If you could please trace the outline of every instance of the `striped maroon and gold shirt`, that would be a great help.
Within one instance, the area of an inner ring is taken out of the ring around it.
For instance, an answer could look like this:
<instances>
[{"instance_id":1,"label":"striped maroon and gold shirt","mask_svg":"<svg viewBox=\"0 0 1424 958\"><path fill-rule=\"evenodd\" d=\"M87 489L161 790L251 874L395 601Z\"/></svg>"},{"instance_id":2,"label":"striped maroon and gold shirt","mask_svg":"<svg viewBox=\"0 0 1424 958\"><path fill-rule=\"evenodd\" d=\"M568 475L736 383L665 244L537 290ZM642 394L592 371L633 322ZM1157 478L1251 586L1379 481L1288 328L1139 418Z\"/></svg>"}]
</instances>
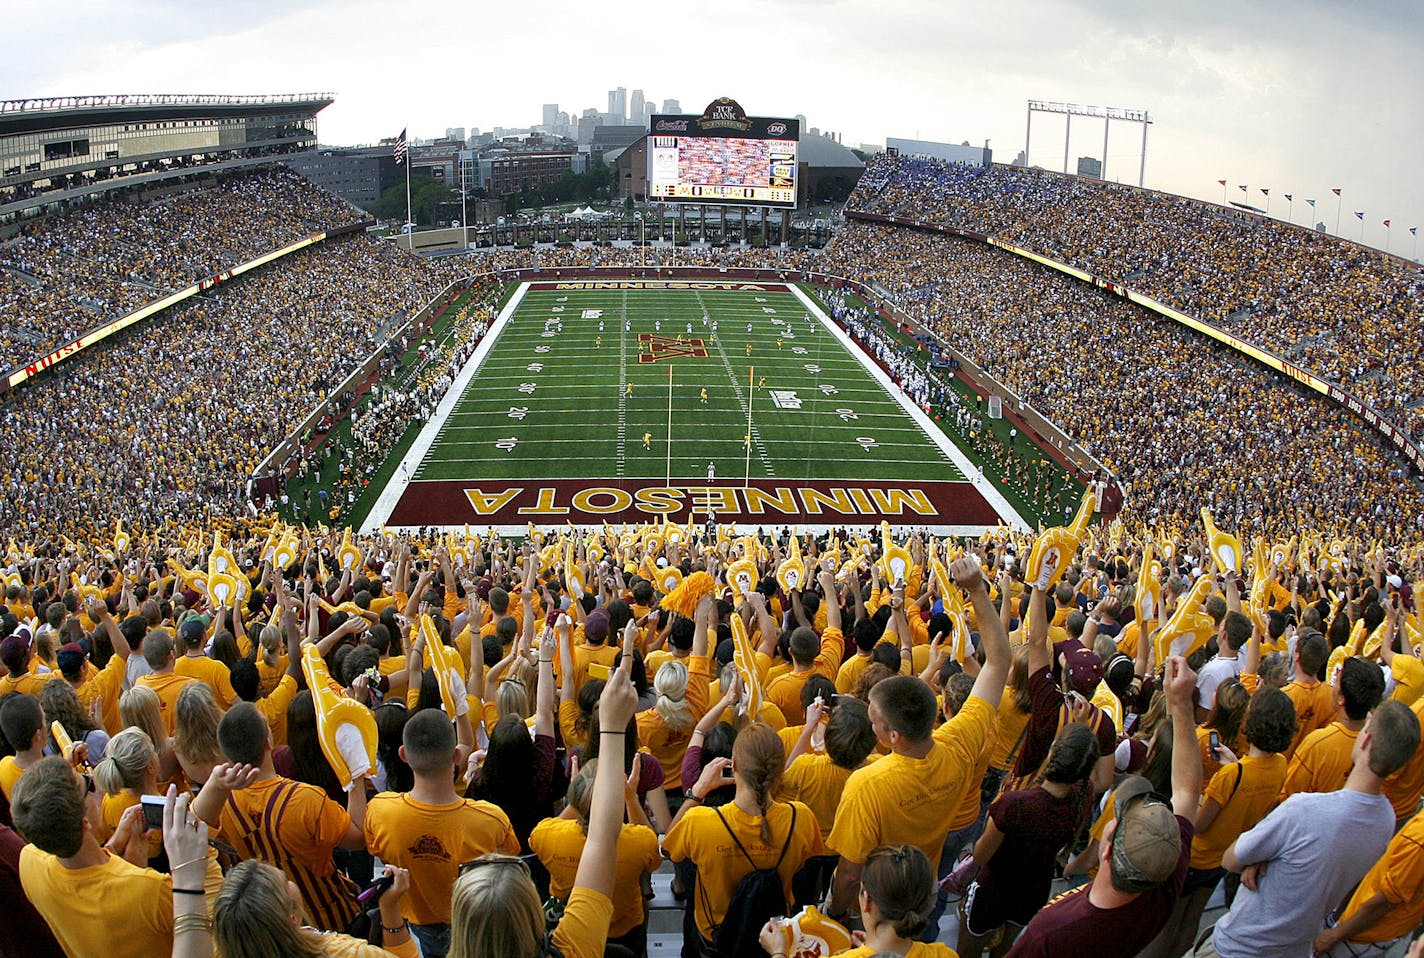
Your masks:
<instances>
[{"instance_id":1,"label":"striped maroon and gold shirt","mask_svg":"<svg viewBox=\"0 0 1424 958\"><path fill-rule=\"evenodd\" d=\"M334 868L332 852L346 836L352 821L345 809L327 797L322 788L277 776L231 793L221 815L219 837L235 848L242 859L254 858L279 867L298 888L308 923L322 930L345 931L358 912L356 885Z\"/></svg>"}]
</instances>

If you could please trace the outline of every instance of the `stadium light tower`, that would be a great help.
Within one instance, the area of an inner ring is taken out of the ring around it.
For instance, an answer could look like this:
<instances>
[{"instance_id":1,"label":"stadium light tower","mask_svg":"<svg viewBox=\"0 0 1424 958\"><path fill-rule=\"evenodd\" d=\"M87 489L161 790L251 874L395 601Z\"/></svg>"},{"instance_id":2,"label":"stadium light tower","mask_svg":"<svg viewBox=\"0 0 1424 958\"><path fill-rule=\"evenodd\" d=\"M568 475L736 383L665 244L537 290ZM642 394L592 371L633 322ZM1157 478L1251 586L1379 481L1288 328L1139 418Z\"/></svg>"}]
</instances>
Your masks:
<instances>
[{"instance_id":1,"label":"stadium light tower","mask_svg":"<svg viewBox=\"0 0 1424 958\"><path fill-rule=\"evenodd\" d=\"M1069 172L1068 166L1070 146L1071 120L1074 115L1104 119L1103 153L1099 176L1104 181L1107 177L1107 157L1110 123L1114 120L1122 120L1142 124L1142 140L1140 154L1139 187L1144 186L1148 127L1152 121L1147 110L1095 106L1029 99L1028 104L1024 157L1025 166L1030 165L1031 124L1034 112L1065 114L1064 163L1063 173Z\"/></svg>"}]
</instances>

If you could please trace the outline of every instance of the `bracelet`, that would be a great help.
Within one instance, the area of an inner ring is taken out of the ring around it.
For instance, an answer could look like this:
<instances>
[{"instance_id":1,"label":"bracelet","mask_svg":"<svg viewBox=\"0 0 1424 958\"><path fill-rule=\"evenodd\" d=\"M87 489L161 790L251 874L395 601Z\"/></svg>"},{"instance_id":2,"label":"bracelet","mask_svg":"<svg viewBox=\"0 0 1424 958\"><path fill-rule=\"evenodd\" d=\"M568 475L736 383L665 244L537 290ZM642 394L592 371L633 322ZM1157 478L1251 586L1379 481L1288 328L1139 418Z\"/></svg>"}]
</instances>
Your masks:
<instances>
[{"instance_id":1,"label":"bracelet","mask_svg":"<svg viewBox=\"0 0 1424 958\"><path fill-rule=\"evenodd\" d=\"M553 658L545 658L541 656L539 659L539 664L552 664L554 660Z\"/></svg>"},{"instance_id":2,"label":"bracelet","mask_svg":"<svg viewBox=\"0 0 1424 958\"><path fill-rule=\"evenodd\" d=\"M626 732L625 730L610 730L606 729L600 731L601 736L614 735L621 737L625 736Z\"/></svg>"},{"instance_id":3,"label":"bracelet","mask_svg":"<svg viewBox=\"0 0 1424 958\"><path fill-rule=\"evenodd\" d=\"M191 931L195 931L207 934L212 933L213 923L210 917L204 914L190 913L176 915L174 921L174 935L180 934Z\"/></svg>"},{"instance_id":4,"label":"bracelet","mask_svg":"<svg viewBox=\"0 0 1424 958\"><path fill-rule=\"evenodd\" d=\"M688 801L692 801L700 804L704 802L704 797L696 795L690 792L684 793L684 802Z\"/></svg>"},{"instance_id":5,"label":"bracelet","mask_svg":"<svg viewBox=\"0 0 1424 958\"><path fill-rule=\"evenodd\" d=\"M403 921L395 927L387 927L382 924L381 927L383 932L387 934L396 934L407 929L406 923Z\"/></svg>"},{"instance_id":6,"label":"bracelet","mask_svg":"<svg viewBox=\"0 0 1424 958\"><path fill-rule=\"evenodd\" d=\"M206 856L202 857L174 865L170 866L170 874L180 869L188 866L202 863L205 864L207 860Z\"/></svg>"},{"instance_id":7,"label":"bracelet","mask_svg":"<svg viewBox=\"0 0 1424 958\"><path fill-rule=\"evenodd\" d=\"M181 894L201 896L205 895L206 891L203 889L183 889L175 887L171 890L176 894Z\"/></svg>"}]
</instances>

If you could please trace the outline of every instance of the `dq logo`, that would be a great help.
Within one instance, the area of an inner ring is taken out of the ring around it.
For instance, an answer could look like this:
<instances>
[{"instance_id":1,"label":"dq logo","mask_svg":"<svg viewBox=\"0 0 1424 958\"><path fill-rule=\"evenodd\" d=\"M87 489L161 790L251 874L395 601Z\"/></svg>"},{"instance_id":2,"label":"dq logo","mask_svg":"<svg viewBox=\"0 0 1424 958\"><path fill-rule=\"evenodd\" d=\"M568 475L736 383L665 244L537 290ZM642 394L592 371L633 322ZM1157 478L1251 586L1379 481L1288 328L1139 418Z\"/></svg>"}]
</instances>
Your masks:
<instances>
[{"instance_id":1,"label":"dq logo","mask_svg":"<svg viewBox=\"0 0 1424 958\"><path fill-rule=\"evenodd\" d=\"M768 135L779 136L787 132L787 127L786 123L777 122L770 124L767 128Z\"/></svg>"}]
</instances>

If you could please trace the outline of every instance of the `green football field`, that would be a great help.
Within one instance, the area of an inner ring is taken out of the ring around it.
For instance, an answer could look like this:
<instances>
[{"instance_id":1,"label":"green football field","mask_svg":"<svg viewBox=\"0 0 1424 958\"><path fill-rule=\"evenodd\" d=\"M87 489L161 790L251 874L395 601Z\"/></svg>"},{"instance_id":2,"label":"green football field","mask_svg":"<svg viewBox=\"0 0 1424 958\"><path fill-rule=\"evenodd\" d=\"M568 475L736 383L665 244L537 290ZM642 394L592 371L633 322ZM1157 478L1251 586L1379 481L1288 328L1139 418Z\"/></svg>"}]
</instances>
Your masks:
<instances>
[{"instance_id":1,"label":"green football field","mask_svg":"<svg viewBox=\"0 0 1424 958\"><path fill-rule=\"evenodd\" d=\"M962 474L819 320L806 321L807 309L789 292L633 290L572 292L550 290L527 293L476 376L465 389L414 476L417 480L522 477L536 473L553 478L617 477L667 478L670 435L672 478L704 478L710 461L722 478L742 478L749 466L745 440L751 415L750 477L786 479L930 477L962 480ZM499 454L498 441L517 438L515 448ZM705 356L666 355L700 347ZM640 334L672 341L639 340Z\"/></svg>"},{"instance_id":2,"label":"green football field","mask_svg":"<svg viewBox=\"0 0 1424 958\"><path fill-rule=\"evenodd\" d=\"M534 283L520 287L419 437L366 524L454 525L462 521L547 521L565 513L536 510L516 495L517 516L492 497L504 489L541 486L562 500L583 488L605 492L584 514L621 513L620 489L758 486L768 489L830 489L833 505L810 513L833 519L854 486L857 517L880 509L889 490L911 483L957 486L959 495L970 494L969 462L861 351L798 290L777 284L736 290L714 282L673 289L630 281L631 288L555 288L585 284ZM991 523L981 508L955 525ZM465 498L474 503L475 517L451 514ZM711 508L723 515L728 509L726 494ZM919 511L929 525L948 518ZM993 522L1007 515L995 504Z\"/></svg>"}]
</instances>

